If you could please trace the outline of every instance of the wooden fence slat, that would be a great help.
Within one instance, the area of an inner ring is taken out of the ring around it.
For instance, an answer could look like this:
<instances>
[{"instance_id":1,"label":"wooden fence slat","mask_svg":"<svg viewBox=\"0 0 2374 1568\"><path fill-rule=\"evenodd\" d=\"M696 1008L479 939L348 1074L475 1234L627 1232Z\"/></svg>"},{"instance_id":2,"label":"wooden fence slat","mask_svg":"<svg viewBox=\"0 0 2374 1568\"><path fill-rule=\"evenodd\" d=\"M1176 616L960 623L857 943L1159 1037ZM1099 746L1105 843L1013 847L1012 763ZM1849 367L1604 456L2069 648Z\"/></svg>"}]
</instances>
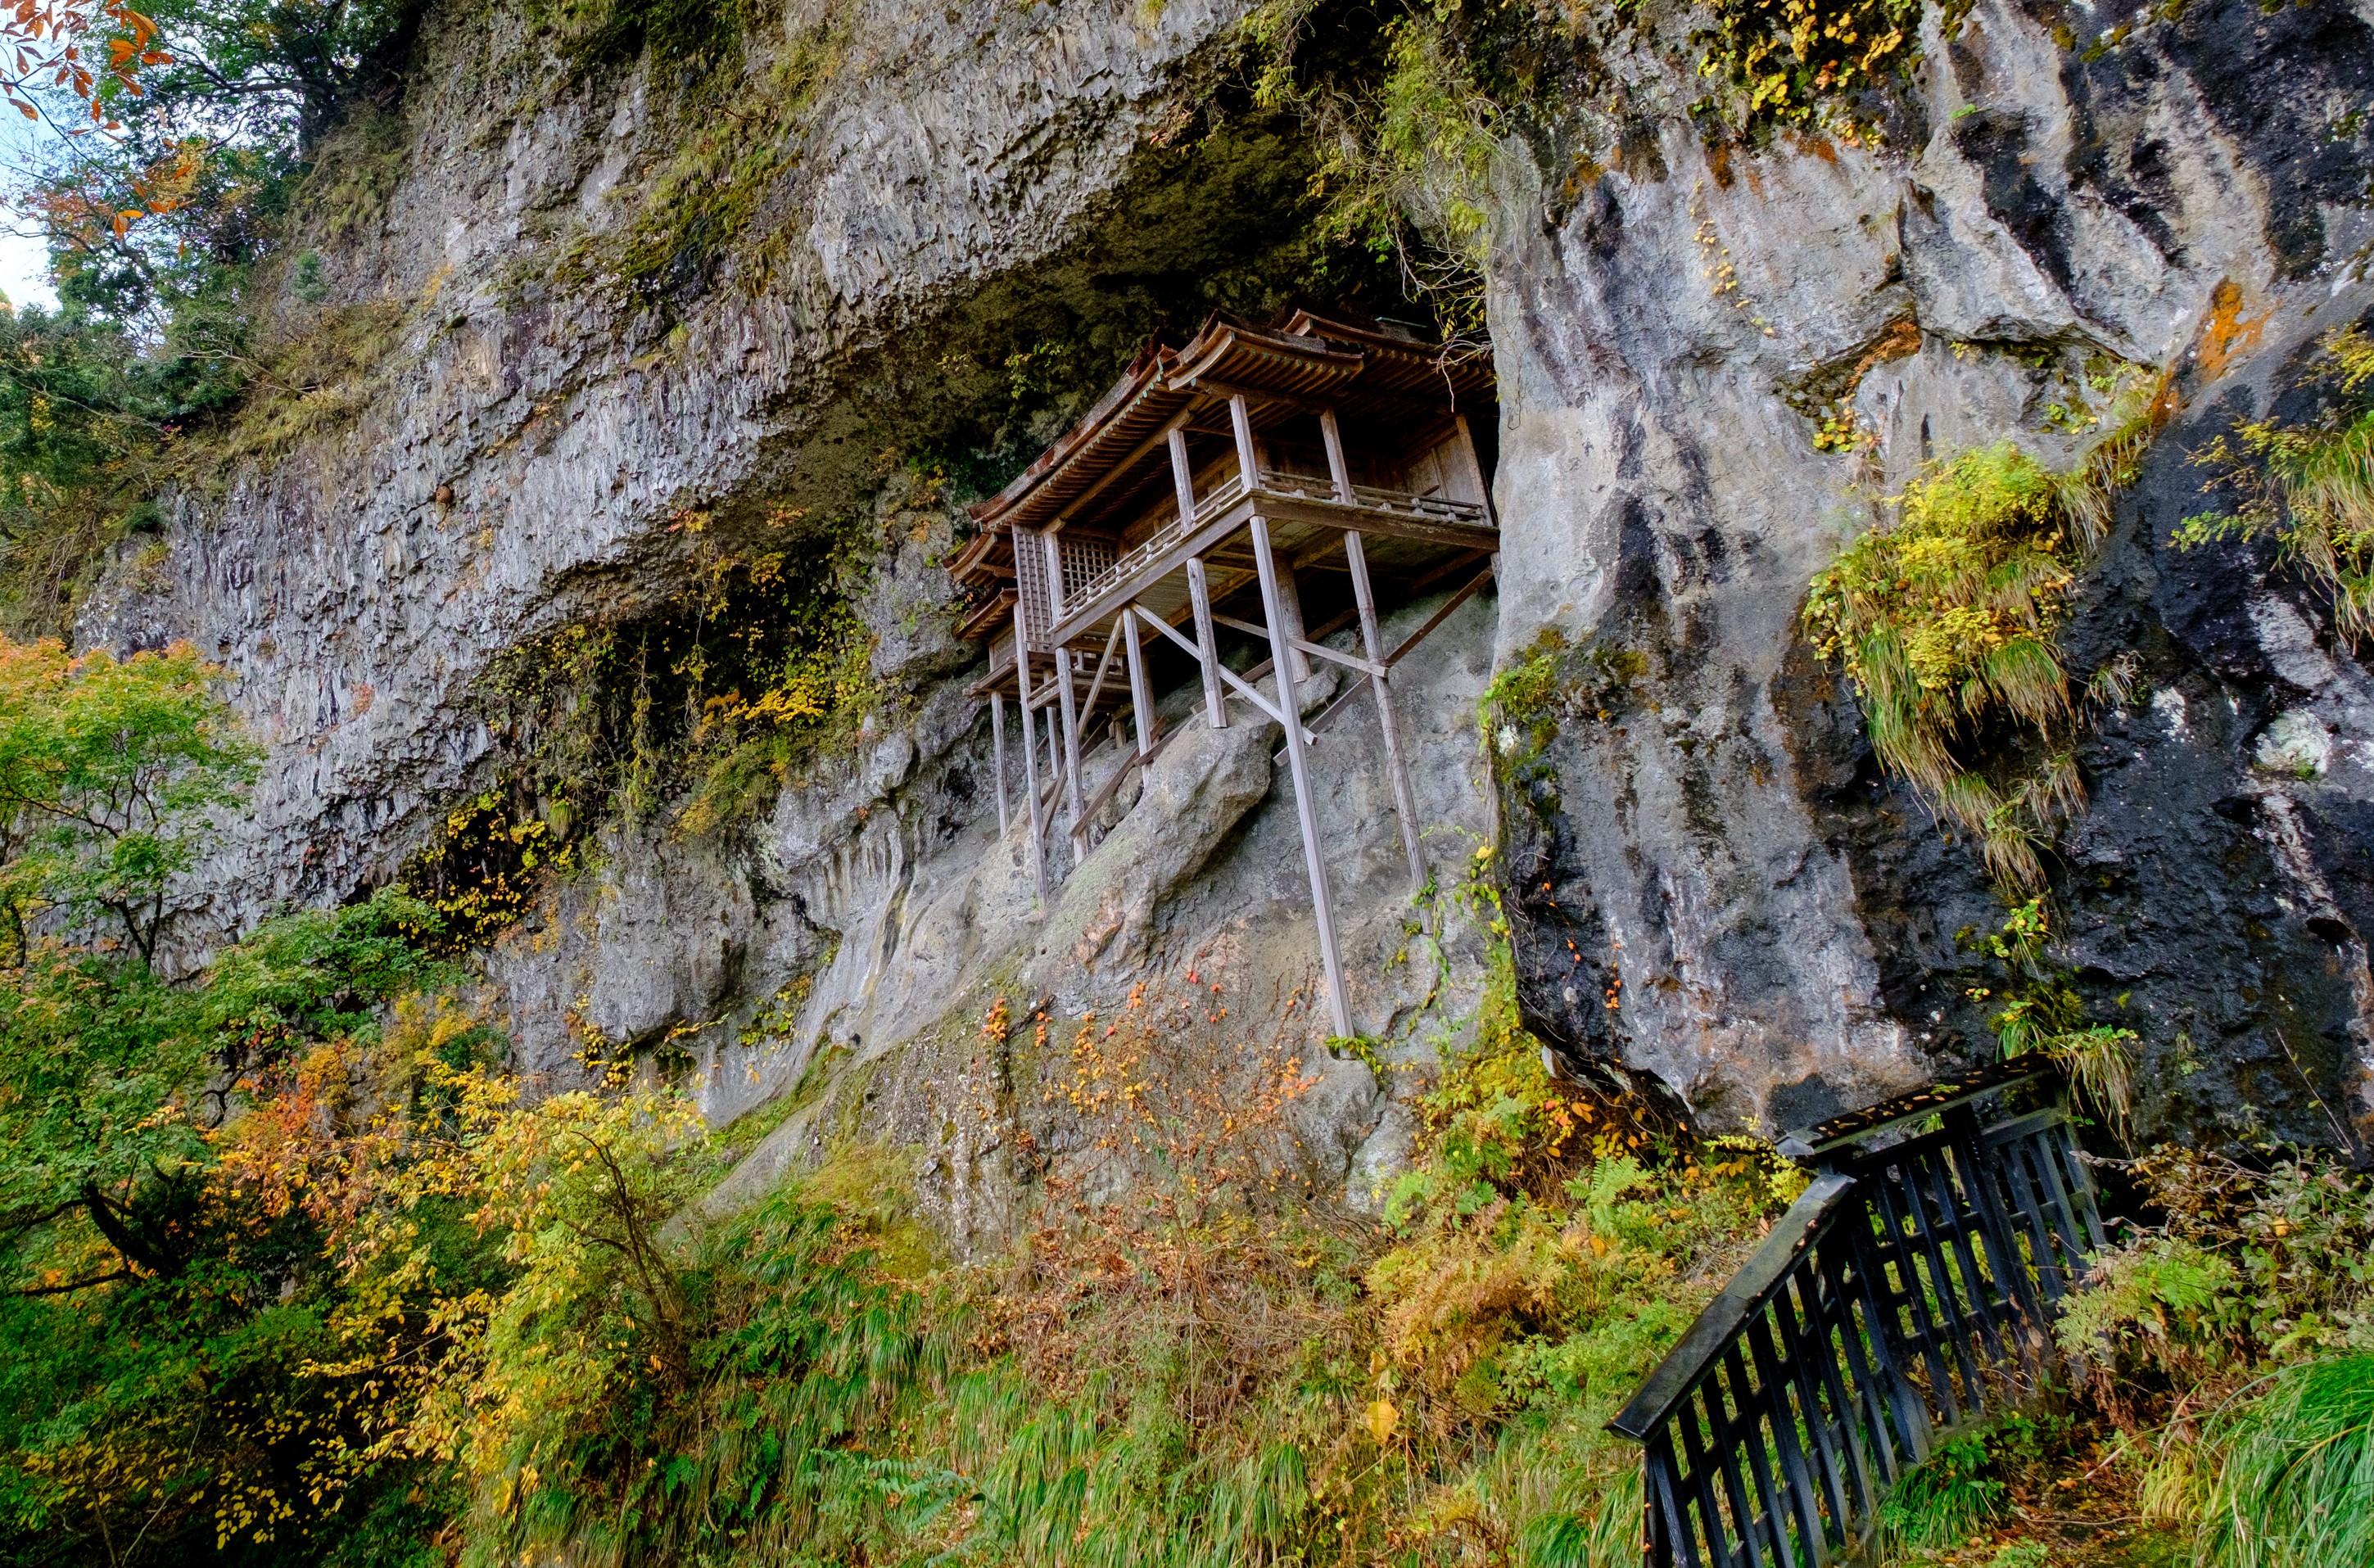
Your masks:
<instances>
[{"instance_id":1,"label":"wooden fence slat","mask_svg":"<svg viewBox=\"0 0 2374 1568\"><path fill-rule=\"evenodd\" d=\"M1800 1436L1810 1442L1819 1412L1791 1398L1794 1391L1802 1401L1802 1389L1776 1351L1770 1319L1787 1302L1786 1281L1769 1308L1749 1320L1747 1343L1762 1389L1789 1514L1800 1538L1800 1556L1806 1568L1818 1568L1828 1537L1821 1503Z\"/></svg>"},{"instance_id":2,"label":"wooden fence slat","mask_svg":"<svg viewBox=\"0 0 2374 1568\"><path fill-rule=\"evenodd\" d=\"M1942 1106L1905 1095L1901 1114L1872 1115L1821 1144L1825 1170L1611 1425L1644 1445L1642 1544L1650 1568L1822 1568L1867 1542L1886 1491L1929 1453L1932 1433L2015 1398L2058 1356L2048 1333L2050 1315L2103 1243L2098 1203L2060 1107L1982 1127L1972 1106L1981 1095L2042 1078L2041 1069L1959 1086ZM1869 1153L1861 1142L1902 1127L1918 1135ZM1943 1115L1942 1130L1916 1133L1918 1115Z\"/></svg>"},{"instance_id":3,"label":"wooden fence slat","mask_svg":"<svg viewBox=\"0 0 2374 1568\"><path fill-rule=\"evenodd\" d=\"M1974 1179L1956 1179L1963 1174L1957 1169L1959 1143L1948 1143L1928 1164L1929 1186L1941 1215L1943 1240L1952 1247L1948 1262L1964 1286L1966 1315L1972 1328L1965 1363L1972 1367L1974 1383L1984 1386L1988 1361L2016 1358L2016 1346L1995 1291L1969 1241L1978 1209Z\"/></svg>"},{"instance_id":4,"label":"wooden fence slat","mask_svg":"<svg viewBox=\"0 0 2374 1568\"><path fill-rule=\"evenodd\" d=\"M1776 1302L1781 1359L1792 1371L1815 1446L1829 1524L1827 1539L1841 1547L1849 1540L1849 1522L1857 1511L1857 1502L1868 1493L1868 1484L1860 1480L1861 1461L1854 1445L1853 1410L1846 1397L1833 1356L1808 1349L1808 1328L1828 1352L1827 1310L1815 1261L1811 1257L1792 1277Z\"/></svg>"},{"instance_id":5,"label":"wooden fence slat","mask_svg":"<svg viewBox=\"0 0 2374 1568\"><path fill-rule=\"evenodd\" d=\"M1761 1509L1756 1535L1773 1563L1790 1568L1795 1563L1787 1530L1788 1513L1773 1471L1769 1411L1761 1392L1751 1378L1740 1351L1741 1339L1733 1339L1722 1362L1736 1413L1734 1448L1747 1459L1748 1479L1755 1488L1750 1502Z\"/></svg>"},{"instance_id":6,"label":"wooden fence slat","mask_svg":"<svg viewBox=\"0 0 2374 1568\"><path fill-rule=\"evenodd\" d=\"M1731 1546L1729 1527L1719 1504L1710 1471L1716 1467L1706 1434L1702 1436L1698 1413L1705 1404L1703 1382L1686 1396L1684 1403L1686 1417L1680 1427L1684 1451L1688 1456L1690 1474L1697 1498L1701 1527L1714 1568L1733 1568L1738 1560Z\"/></svg>"}]
</instances>

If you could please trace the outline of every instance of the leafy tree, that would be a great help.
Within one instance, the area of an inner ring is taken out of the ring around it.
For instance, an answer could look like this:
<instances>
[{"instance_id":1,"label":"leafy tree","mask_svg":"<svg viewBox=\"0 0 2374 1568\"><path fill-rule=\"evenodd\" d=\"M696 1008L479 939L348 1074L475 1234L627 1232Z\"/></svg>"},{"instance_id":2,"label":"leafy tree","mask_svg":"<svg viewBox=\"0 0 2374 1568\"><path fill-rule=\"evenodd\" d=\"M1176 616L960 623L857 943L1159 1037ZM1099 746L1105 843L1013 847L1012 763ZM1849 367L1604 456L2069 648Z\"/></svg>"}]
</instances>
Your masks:
<instances>
[{"instance_id":1,"label":"leafy tree","mask_svg":"<svg viewBox=\"0 0 2374 1568\"><path fill-rule=\"evenodd\" d=\"M24 963L31 933L44 925L69 927L98 914L113 921L144 966L154 960L159 938L170 916L172 879L189 868L205 836L208 808L232 803L253 775L258 755L207 689L213 673L186 647L117 661L101 650L71 658L59 642L46 640L26 645L0 641L0 908L15 962Z\"/></svg>"},{"instance_id":2,"label":"leafy tree","mask_svg":"<svg viewBox=\"0 0 2374 1568\"><path fill-rule=\"evenodd\" d=\"M24 113L67 126L71 134L49 140L16 199L48 237L61 308L0 318L0 621L20 632L58 626L98 552L127 525L137 525L176 462L176 438L233 414L257 372L258 280L272 281L291 205L321 139L355 107L392 94L417 7L408 0L173 0L143 16L112 0L53 1L0 15L0 45L33 28L48 40L63 70L31 69L50 55L19 48L14 78L0 70L0 87ZM108 68L64 56L104 50Z\"/></svg>"},{"instance_id":3,"label":"leafy tree","mask_svg":"<svg viewBox=\"0 0 2374 1568\"><path fill-rule=\"evenodd\" d=\"M231 354L246 314L246 270L275 250L294 190L317 143L353 106L392 89L417 7L402 0L166 0L153 20L170 50L135 83L102 83L96 95L119 125L113 136L61 146L31 194L60 268L60 298L71 312L140 326L166 358Z\"/></svg>"},{"instance_id":4,"label":"leafy tree","mask_svg":"<svg viewBox=\"0 0 2374 1568\"><path fill-rule=\"evenodd\" d=\"M51 627L61 622L90 563L151 485L176 403L169 389L156 385L130 336L112 326L30 309L0 316L0 622L21 629Z\"/></svg>"},{"instance_id":5,"label":"leafy tree","mask_svg":"<svg viewBox=\"0 0 2374 1568\"><path fill-rule=\"evenodd\" d=\"M43 102L61 95L85 107L92 122L108 124L104 102L117 91L138 93L138 71L170 63L169 54L155 47L157 29L149 19L121 0L23 0L0 14L0 95L29 118L41 119ZM107 64L98 64L96 45L105 47Z\"/></svg>"},{"instance_id":6,"label":"leafy tree","mask_svg":"<svg viewBox=\"0 0 2374 1568\"><path fill-rule=\"evenodd\" d=\"M211 813L238 800L255 756L210 688L210 671L184 649L123 660L0 641L0 900L10 942L0 956L0 1563L103 1555L112 1561L181 1560L236 1539L250 1558L303 1547L350 1500L354 1539L399 1539L409 1487L368 1456L376 1407L364 1378L327 1374L347 1341L332 1326L349 1292L323 1254L338 1216L296 1198L287 1164L266 1158L277 1129L314 1128L359 1158L375 1105L405 1091L360 1074L389 999L442 977L417 943L434 911L395 895L272 920L193 980L169 984L151 963L172 913L171 883L202 848ZM485 1249L429 1214L427 1248L464 1270Z\"/></svg>"}]
</instances>

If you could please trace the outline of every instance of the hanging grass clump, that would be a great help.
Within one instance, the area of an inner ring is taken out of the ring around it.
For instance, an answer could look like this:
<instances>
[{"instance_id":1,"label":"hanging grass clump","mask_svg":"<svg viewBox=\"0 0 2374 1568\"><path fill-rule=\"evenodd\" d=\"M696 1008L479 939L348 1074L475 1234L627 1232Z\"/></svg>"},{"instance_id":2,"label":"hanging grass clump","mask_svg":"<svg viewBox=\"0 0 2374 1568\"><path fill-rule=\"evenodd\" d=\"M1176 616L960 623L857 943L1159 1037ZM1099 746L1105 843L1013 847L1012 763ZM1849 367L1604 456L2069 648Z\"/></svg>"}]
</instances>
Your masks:
<instances>
[{"instance_id":1,"label":"hanging grass clump","mask_svg":"<svg viewBox=\"0 0 2374 1568\"><path fill-rule=\"evenodd\" d=\"M1894 516L1856 541L1812 582L1803 621L1822 657L1839 659L1859 692L1870 739L1884 766L1909 780L1940 815L1975 837L1990 873L2011 898L2027 896L2044 883L2039 850L2057 825L2084 806L2084 789L2066 739L2075 703L2055 637L2074 583L2109 529L2114 493L2132 480L2145 448L2164 416L2163 380L2134 380L2113 406L2110 430L2072 472L2053 472L2009 439L1928 463L1901 496L1884 503ZM2124 664L2096 677L2105 696L2123 699Z\"/></svg>"},{"instance_id":2,"label":"hanging grass clump","mask_svg":"<svg viewBox=\"0 0 2374 1568\"><path fill-rule=\"evenodd\" d=\"M2374 632L2374 412L2362 391L2374 378L2374 341L2354 326L2328 334L2320 344L2319 379L2333 383L2341 397L2319 420L2302 426L2269 420L2242 422L2197 453L2194 462L2217 470L2241 498L2236 511L2189 516L2171 538L2180 551L2226 539L2273 539L2285 564L2321 589L2330 601L2335 634L2352 648Z\"/></svg>"},{"instance_id":3,"label":"hanging grass clump","mask_svg":"<svg viewBox=\"0 0 2374 1568\"><path fill-rule=\"evenodd\" d=\"M2080 561L2098 541L2100 509L2086 494L2091 475L2056 475L2008 439L1932 465L1897 499L1897 521L1864 535L1814 580L1804 620L1821 654L1840 659L1861 696L1870 738L1884 766L1910 780L1942 815L1979 837L1990 872L2005 884L2031 890L2042 881L2034 841L2046 825L2082 804L2082 787L2067 756L2054 755L2028 778L2008 786L1984 778L1977 764L1981 741L2011 729L2048 741L2070 709L2069 684L2053 638Z\"/></svg>"}]
</instances>

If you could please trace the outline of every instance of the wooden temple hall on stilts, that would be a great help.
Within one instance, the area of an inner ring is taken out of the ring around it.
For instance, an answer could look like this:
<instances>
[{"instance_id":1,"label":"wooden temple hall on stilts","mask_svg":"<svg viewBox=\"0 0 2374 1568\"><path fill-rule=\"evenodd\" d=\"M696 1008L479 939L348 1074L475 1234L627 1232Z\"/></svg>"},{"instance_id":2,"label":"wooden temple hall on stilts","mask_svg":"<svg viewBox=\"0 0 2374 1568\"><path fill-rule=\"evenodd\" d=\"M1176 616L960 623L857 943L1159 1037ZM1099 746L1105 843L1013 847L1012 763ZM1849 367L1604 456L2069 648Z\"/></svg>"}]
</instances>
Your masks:
<instances>
[{"instance_id":1,"label":"wooden temple hall on stilts","mask_svg":"<svg viewBox=\"0 0 2374 1568\"><path fill-rule=\"evenodd\" d=\"M1005 704L1013 697L1019 723L1021 818L1042 909L1050 882L1087 856L1108 803L1167 743L1153 700L1161 674L1199 673L1205 722L1222 729L1240 702L1282 726L1334 1030L1353 1034L1308 755L1346 707L1373 706L1413 887L1426 883L1416 802L1393 708L1392 668L1490 577L1498 535L1470 421L1489 410L1493 381L1485 364L1449 361L1435 345L1389 329L1345 324L1302 312L1270 329L1216 317L1182 350L1153 345L1081 421L1001 493L970 509L978 532L955 561L956 575L977 597L964 634L989 640L989 669L972 689L991 703L1001 828L1011 833ZM1380 610L1447 587L1452 595L1411 638L1389 650L1381 639ZM1298 722L1314 659L1345 666L1352 681L1324 710ZM1239 672L1224 656L1239 638L1267 660ZM1323 639L1357 624L1357 653L1326 646Z\"/></svg>"}]
</instances>

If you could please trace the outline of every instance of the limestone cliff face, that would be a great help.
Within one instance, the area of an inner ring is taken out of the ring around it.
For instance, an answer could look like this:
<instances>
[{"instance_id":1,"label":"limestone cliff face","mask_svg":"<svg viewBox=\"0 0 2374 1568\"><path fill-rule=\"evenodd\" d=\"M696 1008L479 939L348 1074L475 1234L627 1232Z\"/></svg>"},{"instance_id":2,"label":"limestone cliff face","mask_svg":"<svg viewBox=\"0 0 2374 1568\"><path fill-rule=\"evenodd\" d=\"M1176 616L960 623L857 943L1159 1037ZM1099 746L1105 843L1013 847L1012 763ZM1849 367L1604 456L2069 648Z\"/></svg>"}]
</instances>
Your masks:
<instances>
[{"instance_id":1,"label":"limestone cliff face","mask_svg":"<svg viewBox=\"0 0 2374 1568\"><path fill-rule=\"evenodd\" d=\"M2088 1000L2145 1038L2145 1129L2246 1121L2245 1100L2284 1134L2325 1139L2371 1109L2364 895L2373 766L2365 670L2333 647L2321 606L2263 554L2170 551L2166 539L2187 512L2215 509L2189 453L2293 383L2307 342L2373 305L2361 105L2374 88L2374 40L2362 7L2190 6L2174 21L2088 10L2086 32L2134 26L2116 48L2079 57L2054 42L2057 11L1980 0L1950 41L1929 20L1919 123L1888 150L1780 140L1760 154L1709 146L1678 122L1575 153L1608 169L1579 185L1511 160L1491 281L1492 332L1503 386L1500 506L1507 535L1498 656L1514 659L1547 628L1632 659L1616 666L1594 722L1572 724L1506 797L1524 992L1534 1022L1574 1052L1651 1071L1705 1117L1799 1126L1966 1053L1989 1036L1967 989L1989 982L1954 937L2002 919L1975 857L1875 767L1852 704L1794 631L1808 580L1923 460L2013 435L2039 454L2064 454L2054 366L2074 352L2174 369L2183 412L2157 441L2065 639L2080 675L2133 649L2144 684L2080 750L2091 803L2053 876ZM1877 443L1868 455L1817 451L1804 392L1841 393ZM2262 765L2271 725L2329 736L2313 770Z\"/></svg>"},{"instance_id":2,"label":"limestone cliff face","mask_svg":"<svg viewBox=\"0 0 2374 1568\"><path fill-rule=\"evenodd\" d=\"M2160 440L2066 638L2081 672L2133 648L2144 684L2085 743L2091 807L2056 873L2090 1000L2133 1021L2150 1047L2146 1127L2239 1121L2238 1088L2276 1131L2325 1138L2366 1110L2374 691L2297 582L2246 551L2174 556L2163 542L2201 493L2186 451L2294 384L2305 344L2368 307L2363 110L2374 93L2374 41L2362 9L2323 0L2269 15L2239 3L2192 6L2087 62L2053 42L2058 17L1988 2L1926 47L1917 135L1883 150L1796 141L1717 149L1680 112L1599 135L1585 118L1498 162L1488 311L1501 388L1501 590L1465 604L1410 664L1408 709L1430 852L1446 888L1499 844L1527 1017L1572 1059L1616 1064L1711 1125L1794 1125L1976 1052L1986 1036L1955 932L2002 918L1972 857L1875 768L1850 695L1807 655L1795 626L1806 582L1863 521L1858 501L1937 453L2013 434L2054 453L2052 366L2073 352L2178 369L2184 412ZM1278 127L1250 119L1181 138L1243 12L1230 0L792 7L755 71L782 82L744 228L620 287L570 259L616 253L681 175L688 127L650 60L608 75L520 69L522 23L435 19L404 107L403 175L382 214L329 245L336 305L388 300L403 325L353 419L173 508L165 566L111 577L81 634L123 645L186 638L224 664L272 759L251 815L202 883L194 931L233 932L281 903L341 899L386 876L506 755L477 691L499 657L573 620L630 618L683 588L688 509L743 530L775 503L890 528L862 605L896 704L861 744L731 833L605 827L595 860L488 954L488 982L533 1065L566 1074L577 1029L671 1049L721 1120L801 1083L800 1104L740 1179L758 1184L854 1117L926 1151L944 1218L959 1233L1003 1224L1013 1151L946 1110L979 1061L970 1026L996 993L1077 1012L1153 972L1218 952L1241 986L1290 989L1316 963L1275 738L1251 725L1182 737L1037 923L1017 838L997 837L986 731L946 630L947 506L909 502L880 454L957 427L1032 344L1075 341L1110 357L1152 325L1278 289L1304 164ZM1347 723L1318 753L1358 1021L1395 1059L1421 1059L1474 1009L1483 942L1448 906L1412 912L1372 741ZM1548 629L1604 655L1604 697L1524 768L1493 768L1474 715L1489 673ZM1309 1103L1311 1137L1357 1196L1397 1160L1410 1120L1366 1066L1333 1060ZM1866 459L1818 451L1808 405L1843 398L1880 439ZM2280 727L2316 739L2316 767L2259 765Z\"/></svg>"},{"instance_id":3,"label":"limestone cliff face","mask_svg":"<svg viewBox=\"0 0 2374 1568\"><path fill-rule=\"evenodd\" d=\"M1040 13L993 4L928 16L894 4L793 7L758 80L796 54L814 80L782 123L750 137L776 164L741 242L710 257L688 243L647 287L619 290L570 255L599 255L647 218L702 125L663 113L649 58L623 76L576 75L507 12L436 21L405 103L402 178L371 228L331 247L332 306L378 301L402 311L402 330L354 419L277 462L241 468L220 497L183 497L172 519L168 565L101 595L86 616L86 637L138 644L185 637L225 666L274 760L239 847L207 887L217 929L241 927L278 901L335 898L384 870L390 851L418 837L494 744L469 694L496 654L568 621L630 610L678 588L686 568L679 513L757 495L800 495L817 513L865 505L883 446L973 390L937 363L966 342L968 310L1031 316L1064 287L1067 255L1115 220L1112 198L1193 86L1198 64L1239 10L1190 1L1150 14L1124 3ZM1175 247L1164 263L1191 269L1239 238L1224 222ZM1127 258L1104 257L1116 290L1135 281ZM1041 326L1109 327L1060 311Z\"/></svg>"}]
</instances>

